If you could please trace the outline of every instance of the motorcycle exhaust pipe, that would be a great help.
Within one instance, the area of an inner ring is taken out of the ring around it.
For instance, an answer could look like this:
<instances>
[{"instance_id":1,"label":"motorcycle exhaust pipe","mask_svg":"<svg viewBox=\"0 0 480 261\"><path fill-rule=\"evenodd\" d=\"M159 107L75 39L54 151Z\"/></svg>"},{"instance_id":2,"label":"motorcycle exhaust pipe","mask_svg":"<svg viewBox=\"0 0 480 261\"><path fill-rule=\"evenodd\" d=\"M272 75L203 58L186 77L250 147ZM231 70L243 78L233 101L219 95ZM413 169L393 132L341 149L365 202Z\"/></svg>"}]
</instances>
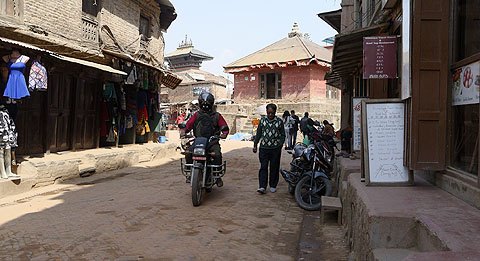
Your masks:
<instances>
[{"instance_id":1,"label":"motorcycle exhaust pipe","mask_svg":"<svg viewBox=\"0 0 480 261\"><path fill-rule=\"evenodd\" d=\"M283 168L281 168L280 171L282 176L285 180L286 181L289 183L293 183L292 174L290 172Z\"/></svg>"}]
</instances>

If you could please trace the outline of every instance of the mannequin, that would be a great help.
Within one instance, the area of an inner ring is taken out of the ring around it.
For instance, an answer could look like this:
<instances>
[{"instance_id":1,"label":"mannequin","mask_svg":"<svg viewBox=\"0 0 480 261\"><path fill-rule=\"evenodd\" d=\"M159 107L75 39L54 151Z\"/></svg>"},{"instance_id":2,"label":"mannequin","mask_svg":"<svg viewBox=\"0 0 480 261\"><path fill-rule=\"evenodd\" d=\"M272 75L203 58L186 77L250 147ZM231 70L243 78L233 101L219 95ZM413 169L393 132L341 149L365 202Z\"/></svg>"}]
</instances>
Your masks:
<instances>
[{"instance_id":1,"label":"mannequin","mask_svg":"<svg viewBox=\"0 0 480 261\"><path fill-rule=\"evenodd\" d=\"M2 178L4 179L15 178L19 178L20 176L16 174L12 173L11 168L12 160L11 155L11 149L0 149L0 173Z\"/></svg>"},{"instance_id":2,"label":"mannequin","mask_svg":"<svg viewBox=\"0 0 480 261\"><path fill-rule=\"evenodd\" d=\"M30 57L23 55L22 55L18 49L13 49L10 55L7 55L3 56L3 59L6 63L10 62L14 63L21 62L25 64L30 60Z\"/></svg>"},{"instance_id":3,"label":"mannequin","mask_svg":"<svg viewBox=\"0 0 480 261\"><path fill-rule=\"evenodd\" d=\"M3 60L7 63L7 67L9 72L8 80L3 96L14 99L21 99L30 96L25 79L24 72L27 63L30 59L29 57L21 54L19 50L13 49L11 54L3 57Z\"/></svg>"},{"instance_id":4,"label":"mannequin","mask_svg":"<svg viewBox=\"0 0 480 261\"><path fill-rule=\"evenodd\" d=\"M0 104L0 172L1 178L5 179L12 178L19 178L20 176L12 173L11 169L12 161L12 154L11 149L17 147L17 134L15 124L9 114L5 106Z\"/></svg>"}]
</instances>

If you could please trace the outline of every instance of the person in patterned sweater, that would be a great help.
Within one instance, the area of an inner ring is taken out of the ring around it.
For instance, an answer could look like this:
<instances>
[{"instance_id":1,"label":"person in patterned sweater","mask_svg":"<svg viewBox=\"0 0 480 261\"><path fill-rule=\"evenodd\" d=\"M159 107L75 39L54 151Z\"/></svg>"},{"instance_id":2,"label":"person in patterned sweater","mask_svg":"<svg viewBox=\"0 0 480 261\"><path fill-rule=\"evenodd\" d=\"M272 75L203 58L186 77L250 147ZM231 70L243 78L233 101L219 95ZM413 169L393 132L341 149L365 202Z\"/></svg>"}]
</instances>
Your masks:
<instances>
[{"instance_id":1,"label":"person in patterned sweater","mask_svg":"<svg viewBox=\"0 0 480 261\"><path fill-rule=\"evenodd\" d=\"M256 153L258 144L260 141L259 158L261 165L259 172L259 187L256 191L261 194L265 194L267 185L268 183L270 187L270 192L274 193L279 180L279 173L281 154L283 142L285 141L285 130L283 121L278 117L276 115L277 106L274 104L269 104L266 106L267 112L267 117L263 117L260 121L255 138L253 152ZM268 166L270 163L270 179L268 179Z\"/></svg>"}]
</instances>

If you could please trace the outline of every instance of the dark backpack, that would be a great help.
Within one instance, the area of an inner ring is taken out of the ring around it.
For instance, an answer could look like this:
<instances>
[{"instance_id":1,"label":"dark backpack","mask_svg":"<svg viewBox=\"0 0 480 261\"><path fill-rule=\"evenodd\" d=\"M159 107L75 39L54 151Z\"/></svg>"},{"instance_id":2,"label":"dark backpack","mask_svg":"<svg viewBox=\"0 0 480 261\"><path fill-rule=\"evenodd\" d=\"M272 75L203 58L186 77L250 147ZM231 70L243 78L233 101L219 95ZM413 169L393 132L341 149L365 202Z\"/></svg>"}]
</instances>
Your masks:
<instances>
[{"instance_id":1,"label":"dark backpack","mask_svg":"<svg viewBox=\"0 0 480 261\"><path fill-rule=\"evenodd\" d=\"M218 127L218 120L219 116L218 112L206 113L199 111L196 116L194 124L194 136L197 137L202 137L209 138L212 136L214 136L217 131Z\"/></svg>"},{"instance_id":2,"label":"dark backpack","mask_svg":"<svg viewBox=\"0 0 480 261\"><path fill-rule=\"evenodd\" d=\"M300 124L300 128L301 132L306 133L308 132L308 127L307 129L308 122L308 118L305 117L301 119Z\"/></svg>"}]
</instances>

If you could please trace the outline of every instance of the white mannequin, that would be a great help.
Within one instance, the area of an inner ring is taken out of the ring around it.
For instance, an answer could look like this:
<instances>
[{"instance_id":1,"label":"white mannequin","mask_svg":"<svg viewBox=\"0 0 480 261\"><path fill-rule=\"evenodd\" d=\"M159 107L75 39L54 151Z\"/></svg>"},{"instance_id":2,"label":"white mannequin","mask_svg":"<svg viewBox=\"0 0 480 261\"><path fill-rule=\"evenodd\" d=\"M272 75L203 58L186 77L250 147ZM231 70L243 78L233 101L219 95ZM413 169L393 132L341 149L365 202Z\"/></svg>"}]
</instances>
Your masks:
<instances>
[{"instance_id":1,"label":"white mannequin","mask_svg":"<svg viewBox=\"0 0 480 261\"><path fill-rule=\"evenodd\" d=\"M12 178L16 178L20 177L20 176L11 172L11 166L12 162L11 155L11 149L0 149L0 173L2 178L5 179Z\"/></svg>"}]
</instances>

